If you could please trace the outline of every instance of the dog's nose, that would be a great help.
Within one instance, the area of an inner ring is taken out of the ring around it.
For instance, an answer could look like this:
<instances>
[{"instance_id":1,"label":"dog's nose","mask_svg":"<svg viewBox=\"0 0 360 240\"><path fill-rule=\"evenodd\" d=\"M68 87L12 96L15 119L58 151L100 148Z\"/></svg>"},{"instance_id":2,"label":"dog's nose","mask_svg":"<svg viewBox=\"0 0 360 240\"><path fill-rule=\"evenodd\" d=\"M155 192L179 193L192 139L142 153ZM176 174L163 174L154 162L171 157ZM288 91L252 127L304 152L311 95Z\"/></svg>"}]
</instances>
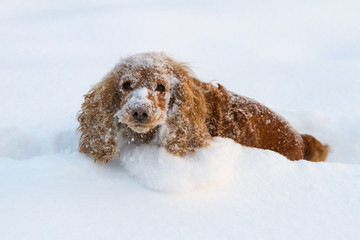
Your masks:
<instances>
[{"instance_id":1,"label":"dog's nose","mask_svg":"<svg viewBox=\"0 0 360 240\"><path fill-rule=\"evenodd\" d=\"M132 115L137 121L141 122L145 121L148 117L148 111L145 109L141 108L137 108L132 111Z\"/></svg>"}]
</instances>

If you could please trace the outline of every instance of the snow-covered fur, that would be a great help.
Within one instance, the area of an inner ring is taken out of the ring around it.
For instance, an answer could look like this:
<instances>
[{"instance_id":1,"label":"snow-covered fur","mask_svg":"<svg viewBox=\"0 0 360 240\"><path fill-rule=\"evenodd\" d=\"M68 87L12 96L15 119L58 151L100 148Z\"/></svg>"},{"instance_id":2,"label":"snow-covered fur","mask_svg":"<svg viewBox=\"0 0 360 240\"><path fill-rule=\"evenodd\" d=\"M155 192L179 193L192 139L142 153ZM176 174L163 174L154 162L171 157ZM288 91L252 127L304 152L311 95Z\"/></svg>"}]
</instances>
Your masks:
<instances>
[{"instance_id":1,"label":"snow-covered fur","mask_svg":"<svg viewBox=\"0 0 360 240\"><path fill-rule=\"evenodd\" d=\"M107 162L115 157L119 156L118 144L130 144L153 143L160 145L172 154L182 156L192 153L197 149L208 146L212 137L217 136L230 138L242 145L276 151L291 160L305 159L312 161L325 161L329 149L328 145L323 145L312 136L299 134L290 126L288 122L268 108L251 99L237 95L227 90L220 84L216 87L209 83L202 82L195 77L190 69L186 64L177 62L162 53L150 52L135 55L122 59L104 79L92 88L85 98L78 118L80 125L78 129L81 133L79 151L87 154L97 161Z\"/></svg>"}]
</instances>

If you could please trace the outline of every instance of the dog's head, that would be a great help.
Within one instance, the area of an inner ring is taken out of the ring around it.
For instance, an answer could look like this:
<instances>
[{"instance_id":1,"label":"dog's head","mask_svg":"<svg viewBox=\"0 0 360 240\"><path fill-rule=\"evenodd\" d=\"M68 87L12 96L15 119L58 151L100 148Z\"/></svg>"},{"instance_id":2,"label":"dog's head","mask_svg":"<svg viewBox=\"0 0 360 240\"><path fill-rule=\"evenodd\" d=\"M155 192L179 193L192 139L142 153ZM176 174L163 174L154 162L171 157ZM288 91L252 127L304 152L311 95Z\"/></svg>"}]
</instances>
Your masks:
<instances>
[{"instance_id":1,"label":"dog's head","mask_svg":"<svg viewBox=\"0 0 360 240\"><path fill-rule=\"evenodd\" d=\"M119 95L121 99L119 109L115 115L121 123L125 124L134 131L140 133L145 133L157 126L165 123L167 118L167 114L171 96L173 94L174 86L178 80L178 72L172 60L163 53L144 53L131 56L123 60L113 69L113 73L117 80Z\"/></svg>"},{"instance_id":2,"label":"dog's head","mask_svg":"<svg viewBox=\"0 0 360 240\"><path fill-rule=\"evenodd\" d=\"M151 52L133 55L120 61L106 77L91 89L89 93L85 95L85 100L82 106L78 119L80 123L79 130L81 134L79 151L88 153L98 160L105 161L118 154L116 134L119 126L125 125L136 133L146 134L160 125L167 127L161 128L159 142L163 146L170 152L177 155L184 155L193 151L197 147L205 146L211 137L208 133L205 122L207 117L207 105L203 92L207 90L207 85L195 78L187 64L176 62L163 53Z\"/></svg>"}]
</instances>

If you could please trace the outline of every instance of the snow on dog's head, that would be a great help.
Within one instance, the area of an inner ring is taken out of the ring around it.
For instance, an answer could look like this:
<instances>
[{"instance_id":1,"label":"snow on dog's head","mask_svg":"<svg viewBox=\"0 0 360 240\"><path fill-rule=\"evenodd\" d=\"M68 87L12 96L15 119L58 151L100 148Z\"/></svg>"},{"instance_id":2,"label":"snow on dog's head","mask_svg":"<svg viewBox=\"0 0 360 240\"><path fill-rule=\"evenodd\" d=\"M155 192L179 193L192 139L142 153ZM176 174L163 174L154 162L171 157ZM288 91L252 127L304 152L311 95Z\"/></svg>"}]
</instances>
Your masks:
<instances>
[{"instance_id":1,"label":"snow on dog's head","mask_svg":"<svg viewBox=\"0 0 360 240\"><path fill-rule=\"evenodd\" d=\"M157 126L165 123L168 106L170 99L170 95L171 82L176 81L172 71L172 67L169 63L170 59L163 53L142 53L124 59L117 64L113 70L113 74L119 78L119 89L121 101L120 108L115 115L121 123L125 124L137 133L145 133Z\"/></svg>"}]
</instances>

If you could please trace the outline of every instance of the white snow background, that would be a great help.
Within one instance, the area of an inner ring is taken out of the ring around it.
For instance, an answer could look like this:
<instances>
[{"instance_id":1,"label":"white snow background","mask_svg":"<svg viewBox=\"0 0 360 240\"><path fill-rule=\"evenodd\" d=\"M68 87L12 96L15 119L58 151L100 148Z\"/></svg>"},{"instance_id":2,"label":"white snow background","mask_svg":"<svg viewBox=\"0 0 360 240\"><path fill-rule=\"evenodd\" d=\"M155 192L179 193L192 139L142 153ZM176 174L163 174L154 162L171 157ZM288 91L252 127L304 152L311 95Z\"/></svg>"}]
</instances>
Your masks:
<instances>
[{"instance_id":1,"label":"white snow background","mask_svg":"<svg viewBox=\"0 0 360 240\"><path fill-rule=\"evenodd\" d=\"M263 0L247 1L224 0L202 1L178 0L88 1L2 0L0 6L0 239L199 239L348 239L360 239L360 1L342 0L267 1ZM292 162L273 152L242 147L228 139L216 138L211 146L183 159L171 156L155 146L147 145L123 150L122 158L106 164L95 164L86 156L77 152L76 114L82 102L82 96L116 64L120 57L147 51L164 51L178 60L189 62L198 77L204 81L215 80L236 93L254 98L283 115L300 132L311 134L331 145L332 151L326 163Z\"/></svg>"}]
</instances>

